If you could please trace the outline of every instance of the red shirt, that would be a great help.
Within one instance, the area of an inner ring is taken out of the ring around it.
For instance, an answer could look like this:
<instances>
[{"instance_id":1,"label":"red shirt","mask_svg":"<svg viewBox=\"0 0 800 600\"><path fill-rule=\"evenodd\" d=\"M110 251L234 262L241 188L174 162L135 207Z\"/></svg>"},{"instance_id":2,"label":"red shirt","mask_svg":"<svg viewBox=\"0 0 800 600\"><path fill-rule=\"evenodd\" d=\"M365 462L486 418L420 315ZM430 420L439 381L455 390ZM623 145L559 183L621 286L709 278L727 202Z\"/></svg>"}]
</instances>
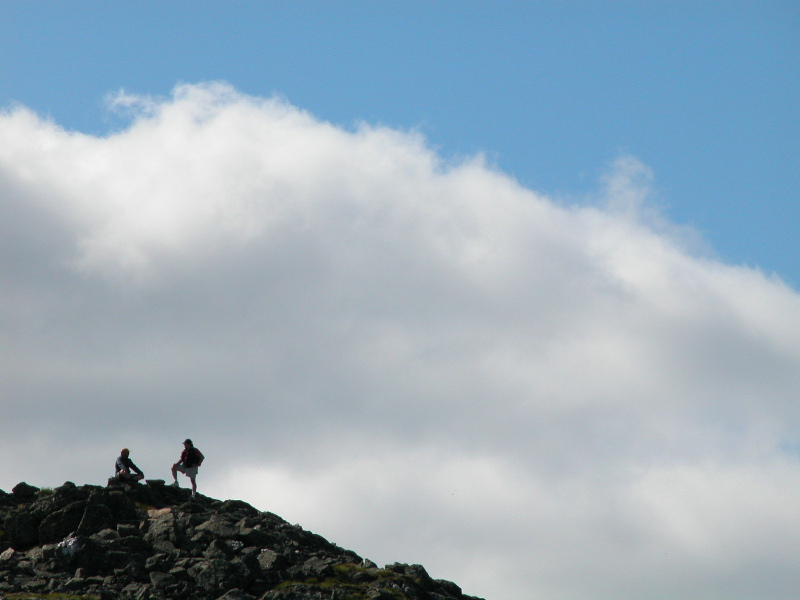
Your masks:
<instances>
[{"instance_id":1,"label":"red shirt","mask_svg":"<svg viewBox=\"0 0 800 600\"><path fill-rule=\"evenodd\" d=\"M199 464L198 456L199 452L196 448L192 446L183 450L181 454L179 463L188 468L198 466Z\"/></svg>"}]
</instances>

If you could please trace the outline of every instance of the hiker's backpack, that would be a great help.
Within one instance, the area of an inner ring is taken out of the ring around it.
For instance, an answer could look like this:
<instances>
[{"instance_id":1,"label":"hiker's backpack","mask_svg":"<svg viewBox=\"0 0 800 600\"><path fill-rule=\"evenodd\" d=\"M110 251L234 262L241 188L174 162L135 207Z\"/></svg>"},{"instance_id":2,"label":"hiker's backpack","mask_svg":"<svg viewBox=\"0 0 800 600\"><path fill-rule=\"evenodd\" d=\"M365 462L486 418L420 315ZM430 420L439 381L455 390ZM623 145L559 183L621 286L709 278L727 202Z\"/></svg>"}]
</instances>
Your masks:
<instances>
[{"instance_id":1,"label":"hiker's backpack","mask_svg":"<svg viewBox=\"0 0 800 600\"><path fill-rule=\"evenodd\" d=\"M203 462L205 457L204 456L200 450L196 448L193 448L194 460L195 466L199 467L200 466L201 466Z\"/></svg>"}]
</instances>

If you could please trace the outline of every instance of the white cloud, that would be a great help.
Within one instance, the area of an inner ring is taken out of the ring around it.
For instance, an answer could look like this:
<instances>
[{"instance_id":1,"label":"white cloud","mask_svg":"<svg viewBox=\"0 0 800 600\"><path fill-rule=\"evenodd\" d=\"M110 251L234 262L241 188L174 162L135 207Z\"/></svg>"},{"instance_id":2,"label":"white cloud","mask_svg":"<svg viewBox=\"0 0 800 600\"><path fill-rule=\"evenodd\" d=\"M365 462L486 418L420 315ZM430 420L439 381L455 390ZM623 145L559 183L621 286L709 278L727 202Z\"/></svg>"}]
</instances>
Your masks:
<instances>
[{"instance_id":1,"label":"white cloud","mask_svg":"<svg viewBox=\"0 0 800 600\"><path fill-rule=\"evenodd\" d=\"M653 172L630 156L615 163L595 204L567 207L522 187L477 157L455 165L443 162L418 134L362 125L348 131L317 120L282 100L247 97L220 83L181 86L166 100L119 94L112 103L132 112L129 127L103 138L68 132L20 107L0 115L0 344L1 353L0 488L26 478L32 483L103 482L118 449L125 444L149 477L164 477L189 434L208 456L199 485L214 496L243 498L378 561L421 562L436 577L454 579L466 592L497 600L523 597L562 600L648 598L784 599L793 582L792 542L754 543L798 528L796 446L799 417L794 395L800 379L800 299L793 289L754 270L722 264L696 248L691 233L668 222L652 204Z\"/></svg>"}]
</instances>

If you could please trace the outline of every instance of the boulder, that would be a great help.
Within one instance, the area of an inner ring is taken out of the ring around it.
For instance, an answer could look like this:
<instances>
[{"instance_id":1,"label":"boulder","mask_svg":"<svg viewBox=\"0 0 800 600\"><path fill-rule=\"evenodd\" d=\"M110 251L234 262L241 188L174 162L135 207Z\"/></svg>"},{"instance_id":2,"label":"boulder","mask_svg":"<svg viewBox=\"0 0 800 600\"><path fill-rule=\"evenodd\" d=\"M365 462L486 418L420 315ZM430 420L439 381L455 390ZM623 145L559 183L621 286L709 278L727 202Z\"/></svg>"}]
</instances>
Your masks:
<instances>
[{"instance_id":1,"label":"boulder","mask_svg":"<svg viewBox=\"0 0 800 600\"><path fill-rule=\"evenodd\" d=\"M240 531L235 524L227 519L222 515L215 515L210 519L199 525L194 529L198 532L207 532L215 538L228 539L234 539Z\"/></svg>"},{"instance_id":2,"label":"boulder","mask_svg":"<svg viewBox=\"0 0 800 600\"><path fill-rule=\"evenodd\" d=\"M21 482L12 488L12 494L16 501L25 502L33 501L40 490L40 488L30 485L25 482Z\"/></svg>"},{"instance_id":3,"label":"boulder","mask_svg":"<svg viewBox=\"0 0 800 600\"><path fill-rule=\"evenodd\" d=\"M38 535L40 543L50 543L62 540L77 530L81 522L84 513L85 505L85 501L78 501L72 503L61 509L47 515L42 521L38 529Z\"/></svg>"},{"instance_id":4,"label":"boulder","mask_svg":"<svg viewBox=\"0 0 800 600\"><path fill-rule=\"evenodd\" d=\"M13 558L17 553L14 548L8 548L0 554L0 564L7 562Z\"/></svg>"},{"instance_id":5,"label":"boulder","mask_svg":"<svg viewBox=\"0 0 800 600\"><path fill-rule=\"evenodd\" d=\"M189 569L188 573L196 585L208 593L216 593L221 594L236 588L246 588L250 576L250 572L240 559L229 560L215 558L200 562Z\"/></svg>"},{"instance_id":6,"label":"boulder","mask_svg":"<svg viewBox=\"0 0 800 600\"><path fill-rule=\"evenodd\" d=\"M169 542L174 544L178 538L178 533L176 527L175 517L171 508L163 508L149 511L149 521L147 531L144 536L146 540L151 542L162 541Z\"/></svg>"},{"instance_id":7,"label":"boulder","mask_svg":"<svg viewBox=\"0 0 800 600\"><path fill-rule=\"evenodd\" d=\"M104 530L114 531L112 532L118 536L116 530L109 529L114 526L114 520L112 510L108 507L102 504L91 503L86 505L81 519L77 529L77 534L81 536L89 536Z\"/></svg>"},{"instance_id":8,"label":"boulder","mask_svg":"<svg viewBox=\"0 0 800 600\"><path fill-rule=\"evenodd\" d=\"M13 546L18 549L26 549L36 545L39 539L39 520L35 514L22 508L10 511L4 520L3 527L5 535Z\"/></svg>"},{"instance_id":9,"label":"boulder","mask_svg":"<svg viewBox=\"0 0 800 600\"><path fill-rule=\"evenodd\" d=\"M154 572L150 572L149 576L151 585L153 589L163 589L177 582L173 574L156 571Z\"/></svg>"}]
</instances>

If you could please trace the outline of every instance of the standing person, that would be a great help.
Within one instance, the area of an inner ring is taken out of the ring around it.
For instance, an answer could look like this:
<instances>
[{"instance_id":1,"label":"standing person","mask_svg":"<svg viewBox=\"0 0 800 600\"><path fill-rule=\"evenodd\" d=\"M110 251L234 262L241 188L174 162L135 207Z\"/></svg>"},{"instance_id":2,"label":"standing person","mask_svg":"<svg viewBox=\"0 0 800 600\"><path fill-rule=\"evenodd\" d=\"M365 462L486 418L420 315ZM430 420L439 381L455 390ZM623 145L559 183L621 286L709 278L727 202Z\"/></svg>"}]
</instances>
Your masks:
<instances>
[{"instance_id":1,"label":"standing person","mask_svg":"<svg viewBox=\"0 0 800 600\"><path fill-rule=\"evenodd\" d=\"M139 481L144 478L144 474L133 462L129 457L130 451L126 448L121 449L121 454L117 459L115 465L115 476L120 479L130 481Z\"/></svg>"},{"instance_id":2,"label":"standing person","mask_svg":"<svg viewBox=\"0 0 800 600\"><path fill-rule=\"evenodd\" d=\"M183 473L190 479L193 497L196 493L196 478L198 467L202 464L204 457L202 453L198 449L194 447L191 439L184 440L184 449L181 454L178 462L172 465L171 472L174 480L171 485L175 487L179 487L177 479L177 470Z\"/></svg>"}]
</instances>

